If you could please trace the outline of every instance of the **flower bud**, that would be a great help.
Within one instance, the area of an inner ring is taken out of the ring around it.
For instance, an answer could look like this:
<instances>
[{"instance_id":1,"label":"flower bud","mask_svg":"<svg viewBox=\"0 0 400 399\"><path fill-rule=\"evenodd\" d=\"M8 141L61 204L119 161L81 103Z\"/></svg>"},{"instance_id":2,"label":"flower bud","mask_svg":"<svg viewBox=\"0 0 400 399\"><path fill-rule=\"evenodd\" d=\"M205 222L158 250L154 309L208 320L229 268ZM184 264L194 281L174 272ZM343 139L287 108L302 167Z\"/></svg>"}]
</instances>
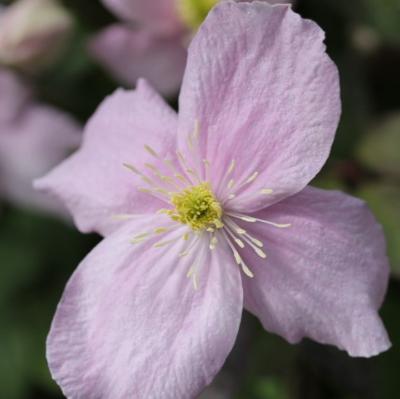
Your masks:
<instances>
[{"instance_id":1,"label":"flower bud","mask_svg":"<svg viewBox=\"0 0 400 399\"><path fill-rule=\"evenodd\" d=\"M73 21L71 16L68 11L55 0L20 0L7 7L0 10L0 64L27 70L31 71L46 65L52 61L62 48L70 34L72 29Z\"/></svg>"}]
</instances>

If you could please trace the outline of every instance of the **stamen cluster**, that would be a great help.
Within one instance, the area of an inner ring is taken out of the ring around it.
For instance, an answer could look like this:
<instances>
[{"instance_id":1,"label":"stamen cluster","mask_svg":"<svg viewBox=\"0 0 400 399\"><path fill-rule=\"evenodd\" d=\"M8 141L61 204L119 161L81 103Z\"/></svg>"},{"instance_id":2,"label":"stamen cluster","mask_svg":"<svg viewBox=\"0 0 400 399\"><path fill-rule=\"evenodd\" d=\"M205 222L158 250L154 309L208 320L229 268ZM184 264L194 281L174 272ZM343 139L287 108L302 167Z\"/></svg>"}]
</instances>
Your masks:
<instances>
[{"instance_id":1,"label":"stamen cluster","mask_svg":"<svg viewBox=\"0 0 400 399\"><path fill-rule=\"evenodd\" d=\"M282 224L236 212L232 208L232 201L236 199L238 192L253 183L257 178L259 174L256 170L238 181L232 177L236 164L235 160L232 160L222 180L218 199L213 192L209 180L209 171L211 164L207 159L203 159L205 181L200 177L201 173L188 165L188 160L181 152L177 151L177 155L183 168L183 172L170 160L165 159L150 146L145 145L145 150L155 159L157 164L145 163L146 172L142 172L132 165L125 163L126 167L140 177L148 187L137 187L140 191L156 197L168 204L168 208L161 208L158 213L170 216L170 221L150 231L142 232L133 237L131 242L136 244L155 236L162 238L154 243L152 247L159 248L164 247L182 239L186 242L183 252L179 252L179 257L187 256L196 245L200 239L208 239L211 252L216 248L220 239L226 241L231 250L236 263L248 277L253 277L253 273L244 260L241 251L246 247L252 250L261 258L265 259L267 255L264 251L264 243L252 235L238 224L263 223L278 228L291 227L288 223ZM194 131L188 135L187 144L194 157L198 154L199 134L200 130L198 121L195 121ZM167 240L163 239L164 234L171 232L176 227L177 223L186 225L190 228L184 233ZM197 288L197 265L195 264L190 268L187 276L193 280L193 286ZM274 191L269 188L263 188L258 191L248 195L269 195ZM116 215L123 219L134 217L134 214Z\"/></svg>"},{"instance_id":2,"label":"stamen cluster","mask_svg":"<svg viewBox=\"0 0 400 399\"><path fill-rule=\"evenodd\" d=\"M171 199L171 204L174 205L174 209L166 212L173 220L181 223L186 224L196 231L214 227L217 228L222 228L223 224L221 221L222 209L220 204L215 197L208 182L203 182L201 184L187 188L181 192L173 195Z\"/></svg>"}]
</instances>

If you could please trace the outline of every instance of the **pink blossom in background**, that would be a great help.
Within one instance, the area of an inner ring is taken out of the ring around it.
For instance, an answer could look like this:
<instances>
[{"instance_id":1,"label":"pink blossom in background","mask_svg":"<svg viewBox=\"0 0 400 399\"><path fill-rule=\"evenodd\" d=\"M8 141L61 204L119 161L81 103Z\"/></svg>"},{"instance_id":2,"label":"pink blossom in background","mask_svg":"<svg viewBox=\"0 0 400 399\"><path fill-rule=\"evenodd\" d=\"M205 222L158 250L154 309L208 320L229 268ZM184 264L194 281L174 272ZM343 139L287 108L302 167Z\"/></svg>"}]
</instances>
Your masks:
<instances>
[{"instance_id":1,"label":"pink blossom in background","mask_svg":"<svg viewBox=\"0 0 400 399\"><path fill-rule=\"evenodd\" d=\"M41 104L34 100L30 89L13 73L4 69L0 69L0 197L16 204L59 213L63 209L59 203L35 191L32 186L32 180L47 172L78 147L80 140L80 127L73 119L66 114L51 107Z\"/></svg>"},{"instance_id":2,"label":"pink blossom in background","mask_svg":"<svg viewBox=\"0 0 400 399\"><path fill-rule=\"evenodd\" d=\"M40 69L52 63L59 54L68 40L72 31L73 25L73 19L67 10L56 0L19 0L8 6L0 8L0 64L17 68L30 72Z\"/></svg>"},{"instance_id":3,"label":"pink blossom in background","mask_svg":"<svg viewBox=\"0 0 400 399\"><path fill-rule=\"evenodd\" d=\"M353 356L370 357L388 349L391 344L377 311L383 301L389 273L382 230L362 201L337 191L326 191L307 186L328 158L340 114L340 98L337 68L325 53L324 34L315 23L301 18L287 6L272 6L259 2L248 4L228 1L214 7L190 44L177 115L143 79L135 91L120 90L105 100L87 124L82 148L37 183L37 187L63 199L81 231L98 231L106 238L84 259L68 283L56 313L47 342L47 356L52 375L69 399L195 398L218 373L235 342L243 307L258 317L266 329L296 344L305 336L322 343L334 345Z\"/></svg>"},{"instance_id":4,"label":"pink blossom in background","mask_svg":"<svg viewBox=\"0 0 400 399\"><path fill-rule=\"evenodd\" d=\"M190 16L190 11L198 7L207 9L220 0L102 0L105 6L123 21L110 26L95 36L90 43L90 50L94 57L103 65L120 81L130 86L134 86L138 78L145 77L157 90L166 95L172 95L178 92L185 68L187 52L187 46L196 27L196 20L192 24L185 15ZM269 3L291 3L287 0L270 0Z\"/></svg>"}]
</instances>

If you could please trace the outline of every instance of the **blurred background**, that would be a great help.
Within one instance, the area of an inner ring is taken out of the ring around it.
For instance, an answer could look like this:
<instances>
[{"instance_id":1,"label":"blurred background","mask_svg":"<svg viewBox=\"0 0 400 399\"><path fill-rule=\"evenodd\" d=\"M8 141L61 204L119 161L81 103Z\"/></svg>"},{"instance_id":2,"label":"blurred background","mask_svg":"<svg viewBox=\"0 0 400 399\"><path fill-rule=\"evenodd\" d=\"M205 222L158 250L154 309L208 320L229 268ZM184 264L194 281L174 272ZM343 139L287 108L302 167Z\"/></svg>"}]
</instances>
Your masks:
<instances>
[{"instance_id":1,"label":"blurred background","mask_svg":"<svg viewBox=\"0 0 400 399\"><path fill-rule=\"evenodd\" d=\"M180 10L176 15L160 19L124 17L120 10L108 10L101 1L65 0L25 0L21 1L0 1L0 360L0 399L55 399L63 397L49 374L45 358L45 340L54 311L66 281L80 261L101 238L95 235L83 235L76 230L59 204L47 202L31 190L31 181L59 162L78 146L83 125L106 95L119 86L132 86L138 75L146 75L175 108L185 57L185 46L207 11L206 1L190 1L192 9ZM306 341L294 346L265 331L254 317L245 313L238 341L223 370L210 388L202 395L202 399L367 399L398 398L400 394L400 125L400 0L296 0L294 7L302 16L313 19L326 31L328 52L337 64L341 75L343 114L330 160L313 184L325 188L338 188L365 199L384 227L392 269L388 293L381 313L394 347L378 357L370 359L354 359L333 348Z\"/></svg>"}]
</instances>

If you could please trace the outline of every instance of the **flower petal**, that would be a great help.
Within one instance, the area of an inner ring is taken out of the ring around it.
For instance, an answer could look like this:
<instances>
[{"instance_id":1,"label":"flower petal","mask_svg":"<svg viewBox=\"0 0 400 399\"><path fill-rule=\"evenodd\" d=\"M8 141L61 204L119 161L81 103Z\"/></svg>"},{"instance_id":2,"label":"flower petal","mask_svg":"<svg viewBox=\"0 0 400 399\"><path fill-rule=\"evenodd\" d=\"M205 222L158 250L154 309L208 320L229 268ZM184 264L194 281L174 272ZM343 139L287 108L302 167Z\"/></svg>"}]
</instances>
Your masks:
<instances>
[{"instance_id":1,"label":"flower petal","mask_svg":"<svg viewBox=\"0 0 400 399\"><path fill-rule=\"evenodd\" d=\"M0 124L0 167L1 195L7 199L22 206L33 207L47 211L51 211L64 216L66 212L59 203L34 190L32 186L32 180L41 176L63 160L74 150L78 148L81 138L80 132L82 128L68 115L51 107L27 102L14 120Z\"/></svg>"},{"instance_id":2,"label":"flower petal","mask_svg":"<svg viewBox=\"0 0 400 399\"><path fill-rule=\"evenodd\" d=\"M172 151L175 146L176 115L150 87L145 81L140 81L136 91L119 90L104 101L86 126L82 148L48 175L36 182L36 187L50 192L63 200L72 214L80 231L96 231L106 235L119 226L114 220L113 215L123 213L142 213L153 212L163 207L163 202L138 191L138 187L144 185L141 178L124 167L123 163L132 163L141 168L144 163L153 161L152 156L144 150L144 145L149 145L164 155Z\"/></svg>"},{"instance_id":3,"label":"flower petal","mask_svg":"<svg viewBox=\"0 0 400 399\"><path fill-rule=\"evenodd\" d=\"M240 322L242 307L242 289L239 272L231 260L229 250L222 245L212 252L208 249L207 242L200 241L188 257L177 257L184 244L184 239L163 248L155 248L148 242L134 246L129 241L133 235L159 226L161 216L152 215L140 218L125 225L108 237L86 257L70 280L58 307L47 343L47 355L52 374L68 398L98 399L103 398L123 399L128 398L165 399L188 398L196 397L205 385L209 384L224 362L234 343ZM198 288L196 291L186 274L197 257L198 263ZM180 227L162 238L167 240L185 232L187 227Z\"/></svg>"},{"instance_id":4,"label":"flower petal","mask_svg":"<svg viewBox=\"0 0 400 399\"><path fill-rule=\"evenodd\" d=\"M31 92L27 86L20 81L14 73L0 68L0 126L5 123L9 122L16 118L19 113L31 97Z\"/></svg>"},{"instance_id":5,"label":"flower petal","mask_svg":"<svg viewBox=\"0 0 400 399\"><path fill-rule=\"evenodd\" d=\"M180 88L186 60L186 50L183 45L183 37L177 34L166 37L161 37L146 30L134 29L128 26L117 24L109 27L94 37L90 44L90 49L94 57L110 71L117 79L132 86L136 84L138 78L146 78L157 90L166 95L176 94Z\"/></svg>"},{"instance_id":6,"label":"flower petal","mask_svg":"<svg viewBox=\"0 0 400 399\"><path fill-rule=\"evenodd\" d=\"M172 33L182 29L182 23L180 20L176 9L175 0L102 0L103 3L113 12L124 21L137 22L156 32Z\"/></svg>"},{"instance_id":7,"label":"flower petal","mask_svg":"<svg viewBox=\"0 0 400 399\"><path fill-rule=\"evenodd\" d=\"M290 342L297 342L306 336L322 343L333 344L353 356L370 357L388 349L390 345L385 329L377 313L385 295L389 270L385 249L385 242L381 228L363 202L340 192L331 192L308 187L300 193L270 208L256 213L257 217L280 223L291 223L290 227L281 229L263 224L256 223L249 231L264 242L267 259L262 261L249 252L245 256L255 275L254 279L245 281L245 306L260 318L265 328L284 337Z\"/></svg>"},{"instance_id":8,"label":"flower petal","mask_svg":"<svg viewBox=\"0 0 400 399\"><path fill-rule=\"evenodd\" d=\"M232 207L238 210L255 211L302 190L321 168L328 156L338 122L340 111L339 86L337 69L325 52L324 34L316 24L297 15L286 5L270 5L264 2L238 3L227 1L216 6L210 13L190 45L187 65L179 102L179 145L182 152L189 154L188 136L193 130L197 120L199 127L199 141L200 155L195 159L198 168L202 159L206 158L211 164L213 186L219 197L224 197L227 187L222 183L233 158L237 163L232 175L235 182L244 181L255 172L260 173L255 181L239 191L236 199L232 200ZM263 188L273 189L268 196L260 193Z\"/></svg>"}]
</instances>

